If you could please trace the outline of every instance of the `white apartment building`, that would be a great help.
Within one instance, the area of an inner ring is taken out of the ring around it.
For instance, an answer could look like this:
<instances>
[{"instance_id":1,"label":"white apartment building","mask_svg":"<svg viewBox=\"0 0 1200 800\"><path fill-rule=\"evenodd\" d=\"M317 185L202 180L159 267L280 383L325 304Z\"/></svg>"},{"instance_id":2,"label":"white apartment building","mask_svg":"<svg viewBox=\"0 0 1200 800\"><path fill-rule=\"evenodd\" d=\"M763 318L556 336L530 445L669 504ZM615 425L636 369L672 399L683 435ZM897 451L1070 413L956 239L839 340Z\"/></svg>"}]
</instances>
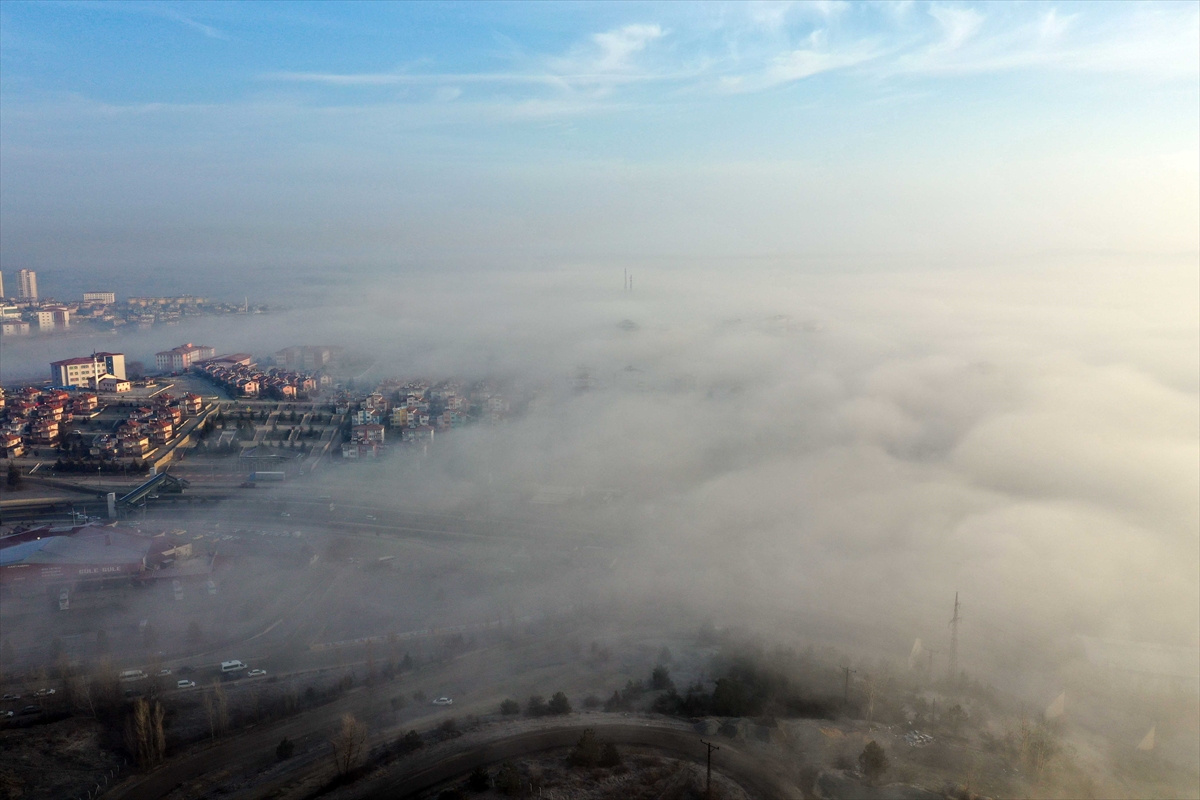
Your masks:
<instances>
[{"instance_id":1,"label":"white apartment building","mask_svg":"<svg viewBox=\"0 0 1200 800\"><path fill-rule=\"evenodd\" d=\"M36 271L23 269L18 271L18 298L22 300L38 300L38 293Z\"/></svg>"},{"instance_id":2,"label":"white apartment building","mask_svg":"<svg viewBox=\"0 0 1200 800\"><path fill-rule=\"evenodd\" d=\"M124 354L116 353L96 353L91 356L68 359L51 363L51 379L54 386L91 386L97 378L112 376L122 380L126 379Z\"/></svg>"},{"instance_id":3,"label":"white apartment building","mask_svg":"<svg viewBox=\"0 0 1200 800\"><path fill-rule=\"evenodd\" d=\"M83 292L83 303L115 304L116 298L115 293L108 292L97 291L93 292Z\"/></svg>"}]
</instances>

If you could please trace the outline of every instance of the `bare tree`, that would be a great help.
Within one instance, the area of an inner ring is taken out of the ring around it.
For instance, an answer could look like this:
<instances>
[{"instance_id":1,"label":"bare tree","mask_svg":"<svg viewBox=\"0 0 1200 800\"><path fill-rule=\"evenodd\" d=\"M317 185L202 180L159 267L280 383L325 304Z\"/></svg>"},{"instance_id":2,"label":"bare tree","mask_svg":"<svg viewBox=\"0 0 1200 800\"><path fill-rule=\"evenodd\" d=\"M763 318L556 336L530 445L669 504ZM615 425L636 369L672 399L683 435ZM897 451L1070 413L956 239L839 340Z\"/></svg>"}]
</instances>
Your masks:
<instances>
[{"instance_id":1,"label":"bare tree","mask_svg":"<svg viewBox=\"0 0 1200 800\"><path fill-rule=\"evenodd\" d=\"M165 754L165 737L163 729L164 708L158 701L148 701L139 698L134 705L133 712L126 722L126 745L135 756L140 766L146 769L150 768L161 762Z\"/></svg>"},{"instance_id":2,"label":"bare tree","mask_svg":"<svg viewBox=\"0 0 1200 800\"><path fill-rule=\"evenodd\" d=\"M210 737L214 739L218 735L222 735L226 732L228 725L228 717L227 698L218 680L214 680L212 691L205 694L203 699L204 707L210 730Z\"/></svg>"},{"instance_id":3,"label":"bare tree","mask_svg":"<svg viewBox=\"0 0 1200 800\"><path fill-rule=\"evenodd\" d=\"M351 713L343 715L340 731L331 741L333 749L333 756L337 773L342 776L348 774L360 761L365 750L367 737L367 725L357 720Z\"/></svg>"}]
</instances>

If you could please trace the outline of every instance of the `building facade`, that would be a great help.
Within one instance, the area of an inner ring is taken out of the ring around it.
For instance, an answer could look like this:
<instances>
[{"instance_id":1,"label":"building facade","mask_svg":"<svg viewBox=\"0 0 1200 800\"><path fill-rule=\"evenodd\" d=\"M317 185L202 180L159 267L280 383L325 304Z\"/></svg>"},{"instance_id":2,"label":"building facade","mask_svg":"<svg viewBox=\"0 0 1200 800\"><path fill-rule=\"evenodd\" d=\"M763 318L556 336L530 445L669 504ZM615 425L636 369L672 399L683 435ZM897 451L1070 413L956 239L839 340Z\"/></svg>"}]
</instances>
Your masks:
<instances>
[{"instance_id":1,"label":"building facade","mask_svg":"<svg viewBox=\"0 0 1200 800\"><path fill-rule=\"evenodd\" d=\"M18 271L18 298L22 300L27 300L36 301L38 298L38 290L37 286L36 271L23 269Z\"/></svg>"},{"instance_id":2,"label":"building facade","mask_svg":"<svg viewBox=\"0 0 1200 800\"><path fill-rule=\"evenodd\" d=\"M111 292L83 292L83 302L86 303L114 304L116 302L115 293Z\"/></svg>"},{"instance_id":3,"label":"building facade","mask_svg":"<svg viewBox=\"0 0 1200 800\"><path fill-rule=\"evenodd\" d=\"M188 343L184 345L167 351L163 351L156 354L156 366L160 372L179 372L186 371L196 362L211 358L215 355L215 348Z\"/></svg>"},{"instance_id":4,"label":"building facade","mask_svg":"<svg viewBox=\"0 0 1200 800\"><path fill-rule=\"evenodd\" d=\"M109 376L125 380L125 354L115 353L96 353L91 356L67 359L51 363L51 381L54 386L70 386L89 387L95 384L96 380Z\"/></svg>"}]
</instances>

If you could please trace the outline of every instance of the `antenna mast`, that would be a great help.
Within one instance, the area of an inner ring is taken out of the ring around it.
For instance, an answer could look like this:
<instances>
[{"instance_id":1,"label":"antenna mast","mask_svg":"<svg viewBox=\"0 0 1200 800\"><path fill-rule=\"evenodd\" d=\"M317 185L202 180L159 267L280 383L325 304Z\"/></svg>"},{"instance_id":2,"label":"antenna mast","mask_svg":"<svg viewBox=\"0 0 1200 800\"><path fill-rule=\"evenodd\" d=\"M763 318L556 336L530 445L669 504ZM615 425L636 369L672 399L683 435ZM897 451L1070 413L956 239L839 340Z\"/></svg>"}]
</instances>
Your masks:
<instances>
[{"instance_id":1,"label":"antenna mast","mask_svg":"<svg viewBox=\"0 0 1200 800\"><path fill-rule=\"evenodd\" d=\"M959 598L959 593L956 591L953 616L949 624L951 629L951 638L948 668L948 675L952 684L955 680L958 669L957 658L958 660L958 628L961 618L959 611L960 607Z\"/></svg>"}]
</instances>

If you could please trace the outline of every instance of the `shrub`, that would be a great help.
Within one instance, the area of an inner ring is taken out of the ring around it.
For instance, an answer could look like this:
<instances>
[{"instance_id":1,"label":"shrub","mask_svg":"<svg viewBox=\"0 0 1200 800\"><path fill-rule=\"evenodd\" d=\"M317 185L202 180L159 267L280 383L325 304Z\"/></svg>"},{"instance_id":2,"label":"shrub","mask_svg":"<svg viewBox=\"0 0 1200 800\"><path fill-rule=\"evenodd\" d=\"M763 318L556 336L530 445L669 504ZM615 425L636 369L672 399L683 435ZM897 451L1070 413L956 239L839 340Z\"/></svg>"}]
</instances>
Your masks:
<instances>
[{"instance_id":1,"label":"shrub","mask_svg":"<svg viewBox=\"0 0 1200 800\"><path fill-rule=\"evenodd\" d=\"M667 690L673 687L668 668L661 664L654 667L651 677L651 688L654 690Z\"/></svg>"},{"instance_id":2,"label":"shrub","mask_svg":"<svg viewBox=\"0 0 1200 800\"><path fill-rule=\"evenodd\" d=\"M556 715L564 715L570 713L572 709L569 701L567 697L563 692L559 691L553 695L548 705L548 713Z\"/></svg>"},{"instance_id":3,"label":"shrub","mask_svg":"<svg viewBox=\"0 0 1200 800\"><path fill-rule=\"evenodd\" d=\"M520 705L516 700L510 699L506 699L500 703L500 713L503 715L514 715L520 713Z\"/></svg>"},{"instance_id":4,"label":"shrub","mask_svg":"<svg viewBox=\"0 0 1200 800\"><path fill-rule=\"evenodd\" d=\"M476 792L482 792L487 791L490 787L491 779L489 773L483 766L477 766L471 773L468 779L468 785L470 789Z\"/></svg>"},{"instance_id":5,"label":"shrub","mask_svg":"<svg viewBox=\"0 0 1200 800\"><path fill-rule=\"evenodd\" d=\"M621 765L621 757L614 743L610 742L604 744L598 762L599 766L606 767L615 767Z\"/></svg>"},{"instance_id":6,"label":"shrub","mask_svg":"<svg viewBox=\"0 0 1200 800\"><path fill-rule=\"evenodd\" d=\"M874 783L889 769L889 763L883 748L872 739L867 744L858 759L860 767L869 782Z\"/></svg>"},{"instance_id":7,"label":"shrub","mask_svg":"<svg viewBox=\"0 0 1200 800\"><path fill-rule=\"evenodd\" d=\"M396 747L399 753L404 754L412 752L423 747L424 743L421 736L415 730L411 730L397 740Z\"/></svg>"},{"instance_id":8,"label":"shrub","mask_svg":"<svg viewBox=\"0 0 1200 800\"><path fill-rule=\"evenodd\" d=\"M532 695L529 699L526 705L526 713L528 716L537 717L546 715L549 710L544 698L539 695Z\"/></svg>"},{"instance_id":9,"label":"shrub","mask_svg":"<svg viewBox=\"0 0 1200 800\"><path fill-rule=\"evenodd\" d=\"M568 756L568 760L571 765L579 767L594 767L599 763L601 755L601 749L592 729L586 729L578 741L575 747Z\"/></svg>"},{"instance_id":10,"label":"shrub","mask_svg":"<svg viewBox=\"0 0 1200 800\"><path fill-rule=\"evenodd\" d=\"M522 782L520 774L514 765L510 762L505 761L501 766L497 774L495 781L496 789L503 794L511 796L515 796L520 794L522 787Z\"/></svg>"},{"instance_id":11,"label":"shrub","mask_svg":"<svg viewBox=\"0 0 1200 800\"><path fill-rule=\"evenodd\" d=\"M286 760L292 757L295 747L294 743L285 736L276 747L276 758L281 761Z\"/></svg>"}]
</instances>

